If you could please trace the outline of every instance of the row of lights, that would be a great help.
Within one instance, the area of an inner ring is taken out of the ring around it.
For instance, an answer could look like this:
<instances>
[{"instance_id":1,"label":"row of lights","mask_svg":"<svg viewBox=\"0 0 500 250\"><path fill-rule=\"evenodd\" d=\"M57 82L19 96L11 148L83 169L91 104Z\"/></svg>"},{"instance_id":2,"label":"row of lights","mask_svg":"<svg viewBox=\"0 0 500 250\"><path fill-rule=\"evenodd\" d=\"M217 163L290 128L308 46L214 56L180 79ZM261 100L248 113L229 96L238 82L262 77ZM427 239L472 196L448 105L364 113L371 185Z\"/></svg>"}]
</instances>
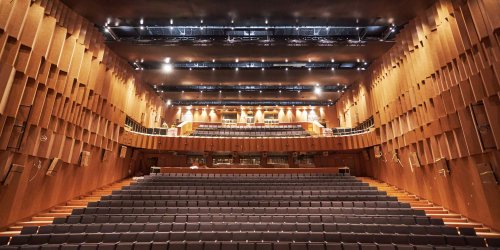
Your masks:
<instances>
[{"instance_id":1,"label":"row of lights","mask_svg":"<svg viewBox=\"0 0 500 250\"><path fill-rule=\"evenodd\" d=\"M141 30L144 29L144 18L141 18L139 21L139 26ZM109 26L111 22L111 18L108 18L106 23L105 26ZM267 18L264 20L264 24L267 25L269 24L269 20ZM174 24L174 19L171 18L169 22L171 26L172 25ZM200 25L205 24L203 19L200 19ZM119 26L119 22L117 20L115 23L115 26ZM356 30L360 30L362 28L358 26L355 27ZM326 29L324 30L329 31L330 27L329 26L324 28ZM231 24L234 24L234 19L231 19ZM392 23L391 26L392 27L395 27L395 24ZM297 30L301 27L297 26L296 25L296 30ZM200 29L204 29L202 28L204 27L200 26ZM392 31L394 30L391 28L391 32ZM298 20L295 21L298 23ZM267 30L267 27L266 28Z\"/></svg>"},{"instance_id":2,"label":"row of lights","mask_svg":"<svg viewBox=\"0 0 500 250\"><path fill-rule=\"evenodd\" d=\"M170 63L170 57L168 57L164 59L164 63L165 62L162 66L162 70L166 73L170 73L172 72L174 68L172 63ZM134 62L135 67L136 65L136 70L143 70L143 68L138 66L137 62ZM366 68L364 67L358 67L357 70L366 70ZM363 65L365 65L369 64L365 61L363 61ZM237 63L239 62L239 58L236 58L235 61ZM237 68L236 66L235 71L239 71L239 70L238 66ZM313 69L309 66L308 71L310 71ZM332 66L331 71L335 71L335 70L334 66L333 68ZM309 58L308 61L310 63L313 61ZM357 61L359 63L362 61L358 58ZM332 64L336 60L332 59L331 59ZM284 71L288 71L288 67L286 67ZM216 70L216 68L212 68L212 72ZM265 68L261 68L261 72L265 70ZM261 59L262 62L265 62L265 59ZM215 59L212 59L212 62L215 62ZM288 62L288 59L285 59L285 62ZM141 63L145 60L141 59ZM193 68L189 68L190 72ZM191 60L188 61L191 62Z\"/></svg>"},{"instance_id":3,"label":"row of lights","mask_svg":"<svg viewBox=\"0 0 500 250\"><path fill-rule=\"evenodd\" d=\"M310 107L297 107L298 111L299 110L305 109L303 110L309 109L313 110L317 108L316 107L311 105L308 106ZM254 108L252 106L248 107L243 107L241 104L240 106L240 110L242 110L242 111L246 109L249 110L253 110ZM211 107L208 105L207 104L205 109L205 107L201 109L205 110L209 108L214 111L215 107ZM173 106L175 105L171 104L171 100L169 100L165 103L167 103L167 106ZM193 109L193 106L191 105L184 108L187 110L189 110ZM254 109L261 110L262 109L261 105ZM296 106L294 105L291 107L286 108L289 110L293 109L291 108ZM227 111L226 105L223 105L223 108ZM281 107L280 110L284 110L284 107ZM177 109L182 110L182 106ZM267 110L268 112L268 108L264 108L266 112ZM196 111L198 111L198 108L195 108ZM280 107L277 105L275 105L275 107ZM232 111L236 110L237 109L232 109ZM331 106L330 104L327 106ZM329 100L330 102L332 101L330 100Z\"/></svg>"}]
</instances>

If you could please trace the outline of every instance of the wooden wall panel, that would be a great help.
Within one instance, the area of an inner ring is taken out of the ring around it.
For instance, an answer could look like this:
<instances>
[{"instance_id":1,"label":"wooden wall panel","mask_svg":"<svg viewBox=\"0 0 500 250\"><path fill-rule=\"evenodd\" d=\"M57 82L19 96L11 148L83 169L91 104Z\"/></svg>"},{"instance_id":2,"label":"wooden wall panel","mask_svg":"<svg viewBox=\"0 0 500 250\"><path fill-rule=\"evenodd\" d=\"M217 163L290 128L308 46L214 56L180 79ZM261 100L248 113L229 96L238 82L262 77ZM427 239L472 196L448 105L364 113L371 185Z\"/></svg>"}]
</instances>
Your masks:
<instances>
[{"instance_id":1,"label":"wooden wall panel","mask_svg":"<svg viewBox=\"0 0 500 250\"><path fill-rule=\"evenodd\" d=\"M499 230L500 212L497 208L500 201L498 185L482 183L477 169L479 164L491 164L496 176L500 176L499 147L500 130L498 125L500 104L498 19L499 4L488 0L471 0L465 1L441 0L427 10L425 14L410 21L398 35L394 47L372 64L364 80L341 97L335 108L339 117L352 117L348 119L341 119L341 126L352 126L374 114L375 119L374 144L381 144L383 158L368 161L365 171L369 175L395 185ZM443 157L451 168L450 174L445 177L439 174L438 167ZM423 167L416 169L409 166L408 156L416 152ZM359 146L360 141L346 138L347 148ZM390 160L397 150L401 163Z\"/></svg>"},{"instance_id":2,"label":"wooden wall panel","mask_svg":"<svg viewBox=\"0 0 500 250\"><path fill-rule=\"evenodd\" d=\"M11 163L24 165L26 170L19 182L0 187L0 228L76 196L125 177L134 171L127 162L132 159L119 159L117 153L126 115L140 121L142 117L154 116L151 120L143 121L144 127L160 126L160 118L165 116L165 104L136 77L131 67L106 47L98 29L86 19L78 15L58 0L44 1L17 0L9 1L1 0L0 6L0 102L0 180ZM64 166L53 176L49 177L44 174L53 158L59 158ZM89 167L82 168L75 166L83 149L92 153ZM134 141L138 146L155 148L158 144L157 138L142 137ZM102 150L111 151L111 160L101 163L100 154Z\"/></svg>"}]
</instances>

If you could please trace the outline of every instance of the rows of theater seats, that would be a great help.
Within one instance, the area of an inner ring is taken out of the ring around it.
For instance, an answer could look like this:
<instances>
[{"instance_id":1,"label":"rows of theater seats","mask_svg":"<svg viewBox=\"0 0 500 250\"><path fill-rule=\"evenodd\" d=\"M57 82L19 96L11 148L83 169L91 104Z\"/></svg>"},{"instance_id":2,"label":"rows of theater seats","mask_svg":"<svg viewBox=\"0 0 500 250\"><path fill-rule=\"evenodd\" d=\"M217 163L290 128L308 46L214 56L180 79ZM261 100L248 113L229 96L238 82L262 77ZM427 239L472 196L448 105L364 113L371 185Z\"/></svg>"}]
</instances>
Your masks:
<instances>
[{"instance_id":1,"label":"rows of theater seats","mask_svg":"<svg viewBox=\"0 0 500 250\"><path fill-rule=\"evenodd\" d=\"M306 131L299 125L287 125L265 126L232 126L210 125L201 125L190 135L195 136L218 137L285 137L311 136L307 131Z\"/></svg>"},{"instance_id":2,"label":"rows of theater seats","mask_svg":"<svg viewBox=\"0 0 500 250\"><path fill-rule=\"evenodd\" d=\"M356 250L362 249L383 250L438 249L443 250L480 249L497 246L500 242L476 237L474 229L446 227L441 219L431 219L422 211L412 209L408 204L402 203L380 191L348 175L332 174L230 174L226 175L212 174L158 174L144 177L133 184L104 197L101 201L93 202L83 209L75 209L71 215L65 218L57 218L52 225L37 227L25 227L19 236L0 238L1 249L92 250L96 249L109 250L149 249L190 250L204 249L219 250Z\"/></svg>"}]
</instances>

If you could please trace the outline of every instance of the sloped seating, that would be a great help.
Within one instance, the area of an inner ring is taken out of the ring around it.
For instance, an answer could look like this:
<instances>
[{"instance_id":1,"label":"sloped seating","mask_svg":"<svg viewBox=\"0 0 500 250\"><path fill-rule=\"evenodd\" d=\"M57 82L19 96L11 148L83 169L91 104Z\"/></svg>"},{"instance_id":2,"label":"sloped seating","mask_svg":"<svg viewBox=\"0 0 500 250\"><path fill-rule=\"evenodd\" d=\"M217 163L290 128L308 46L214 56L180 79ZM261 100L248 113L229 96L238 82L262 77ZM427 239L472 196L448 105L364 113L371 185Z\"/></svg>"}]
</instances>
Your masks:
<instances>
[{"instance_id":1,"label":"sloped seating","mask_svg":"<svg viewBox=\"0 0 500 250\"><path fill-rule=\"evenodd\" d=\"M74 209L70 216L55 219L52 225L22 228L21 235L10 238L0 238L1 249L41 249L60 250L103 249L107 250L130 249L148 250L153 249L220 249L251 250L266 249L270 250L363 249L385 250L398 249L455 249L475 247L498 246L498 242L493 240L487 242L469 229L459 231L455 228L446 227L441 219L430 219L422 210L416 210L392 197L349 176L328 174L252 175L211 175L161 174L148 176L95 202L90 202L86 208Z\"/></svg>"},{"instance_id":2,"label":"sloped seating","mask_svg":"<svg viewBox=\"0 0 500 250\"><path fill-rule=\"evenodd\" d=\"M301 125L289 125L267 126L233 126L211 125L201 125L195 129L191 136L216 137L297 137L310 136L310 134L303 129Z\"/></svg>"}]
</instances>

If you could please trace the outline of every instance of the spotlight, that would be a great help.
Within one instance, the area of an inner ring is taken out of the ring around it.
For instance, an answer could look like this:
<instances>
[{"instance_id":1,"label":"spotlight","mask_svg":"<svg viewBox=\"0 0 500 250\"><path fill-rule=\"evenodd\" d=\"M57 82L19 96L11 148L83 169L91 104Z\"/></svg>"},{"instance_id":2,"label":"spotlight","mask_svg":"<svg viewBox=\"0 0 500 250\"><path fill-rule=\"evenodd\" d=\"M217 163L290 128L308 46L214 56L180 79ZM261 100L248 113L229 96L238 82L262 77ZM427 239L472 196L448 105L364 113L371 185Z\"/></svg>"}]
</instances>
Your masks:
<instances>
[{"instance_id":1,"label":"spotlight","mask_svg":"<svg viewBox=\"0 0 500 250\"><path fill-rule=\"evenodd\" d=\"M165 73L171 73L173 70L173 65L170 63L165 63L167 64L163 64L162 69Z\"/></svg>"},{"instance_id":2,"label":"spotlight","mask_svg":"<svg viewBox=\"0 0 500 250\"><path fill-rule=\"evenodd\" d=\"M322 90L319 86L318 86L314 88L314 93L318 95L321 94Z\"/></svg>"}]
</instances>

